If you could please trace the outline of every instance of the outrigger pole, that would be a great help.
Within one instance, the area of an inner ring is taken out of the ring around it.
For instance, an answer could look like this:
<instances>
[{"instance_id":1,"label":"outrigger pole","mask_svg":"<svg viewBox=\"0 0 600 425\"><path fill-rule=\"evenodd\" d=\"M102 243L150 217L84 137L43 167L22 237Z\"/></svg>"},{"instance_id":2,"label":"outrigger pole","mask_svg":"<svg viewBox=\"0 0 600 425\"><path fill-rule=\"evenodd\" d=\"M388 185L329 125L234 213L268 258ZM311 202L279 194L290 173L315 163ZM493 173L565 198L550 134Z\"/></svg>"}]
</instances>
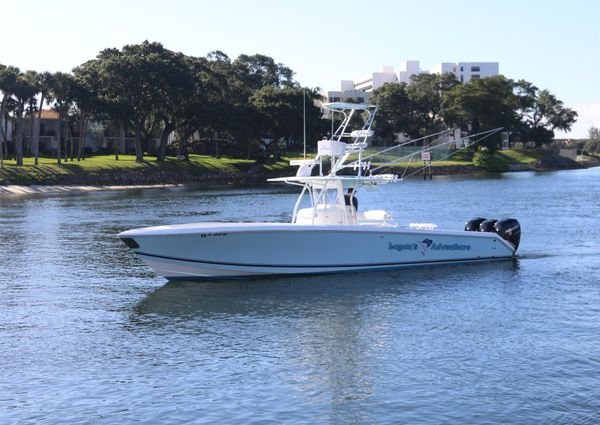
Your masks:
<instances>
[{"instance_id":1,"label":"outrigger pole","mask_svg":"<svg viewBox=\"0 0 600 425\"><path fill-rule=\"evenodd\" d=\"M477 144L483 140L502 130L503 127L493 129L462 137L457 140L449 140L435 146L427 146L412 153L400 157L392 161L382 164L370 171L375 172L381 169L386 168L394 164L408 160L411 161L415 157L423 152L430 152L434 150L458 141L471 140L470 143L433 162L436 163L445 160L461 151L465 150L469 147ZM425 167L418 168L417 170L407 175L404 175L408 169L407 165L399 179L402 180L422 171ZM400 146L403 144L395 146L396 147Z\"/></svg>"}]
</instances>

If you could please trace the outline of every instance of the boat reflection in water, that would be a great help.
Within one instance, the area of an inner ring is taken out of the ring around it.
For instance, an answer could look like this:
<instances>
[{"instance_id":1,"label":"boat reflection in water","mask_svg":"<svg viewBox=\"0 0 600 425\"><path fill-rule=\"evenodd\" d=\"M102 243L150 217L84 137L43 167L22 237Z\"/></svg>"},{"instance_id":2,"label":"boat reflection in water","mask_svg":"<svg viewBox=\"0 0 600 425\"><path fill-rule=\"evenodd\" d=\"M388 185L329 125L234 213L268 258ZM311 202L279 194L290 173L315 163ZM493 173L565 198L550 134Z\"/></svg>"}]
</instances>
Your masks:
<instances>
[{"instance_id":1,"label":"boat reflection in water","mask_svg":"<svg viewBox=\"0 0 600 425\"><path fill-rule=\"evenodd\" d=\"M459 284L468 281L475 282L483 273L491 288L514 280L514 274L519 272L511 261L462 267L442 266L429 270L387 271L369 274L340 274L218 282L170 282L154 291L136 305L131 316L131 327L143 334L150 332L175 347L185 342L193 353L197 371L218 360L227 371L245 370L247 374L239 380L262 380L260 373L275 373L278 385L292 393L297 392L314 403L331 406L331 417L343 422L364 418L365 412L348 406L348 400L367 400L387 386L391 388L398 384L390 381L389 368L392 361L394 369L410 376L415 373L415 364L427 365L431 359L425 358L417 360L409 356L415 352L415 344L425 344L441 330L431 329L432 300L450 301L454 298L467 298L482 290L480 286ZM169 356L169 349L165 348L164 356ZM457 312L457 319L465 313Z\"/></svg>"}]
</instances>

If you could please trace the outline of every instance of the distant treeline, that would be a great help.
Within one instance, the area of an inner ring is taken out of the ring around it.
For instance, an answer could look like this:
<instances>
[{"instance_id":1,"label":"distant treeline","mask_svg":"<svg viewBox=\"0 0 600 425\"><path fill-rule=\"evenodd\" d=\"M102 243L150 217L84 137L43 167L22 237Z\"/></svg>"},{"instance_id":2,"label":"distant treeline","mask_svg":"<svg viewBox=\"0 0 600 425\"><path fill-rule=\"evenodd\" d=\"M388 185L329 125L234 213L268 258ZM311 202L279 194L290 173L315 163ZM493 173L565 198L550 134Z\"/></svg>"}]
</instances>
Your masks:
<instances>
[{"instance_id":1,"label":"distant treeline","mask_svg":"<svg viewBox=\"0 0 600 425\"><path fill-rule=\"evenodd\" d=\"M194 57L166 49L159 43L147 41L139 44L103 50L95 58L80 65L70 73L22 72L17 67L0 65L0 117L4 117L0 140L6 140L8 121L15 122L14 148L17 164L22 164L23 155L38 156L39 130L33 128L45 103L53 106L61 123L57 156L59 163L68 148L65 140L71 140L70 158L83 156L83 139L79 142L75 155L70 129L75 128L82 138L90 120L101 122L115 134L127 132L135 135L136 159L141 162L147 152L162 162L167 154L169 136L174 133L178 158L185 158L193 143L210 144L218 157L220 151L241 157L278 157L281 143L291 150L302 148L304 106L305 110L307 142L312 146L330 129L330 123L323 118L318 103L322 100L318 88L301 87L290 68L265 55L241 55L233 61L221 51L210 52L206 57ZM422 74L413 77L411 84L387 84L375 91L371 102L381 106L375 126L377 140L390 143L398 132L417 137L444 128L457 126L469 131L477 131L502 126L516 138L541 144L552 140L554 129L568 130L578 115L549 93L523 80L515 81L499 76L475 80L462 84L452 75ZM26 116L37 118L29 120L30 129L23 129L23 123ZM23 134L29 132L29 143L24 147ZM161 139L157 147L149 142L154 138Z\"/></svg>"},{"instance_id":2,"label":"distant treeline","mask_svg":"<svg viewBox=\"0 0 600 425\"><path fill-rule=\"evenodd\" d=\"M536 146L552 142L555 130L568 131L576 121L577 113L571 109L564 107L563 103L547 90L541 90L529 82L523 80L515 81L500 75L486 78L473 79L463 85L451 74L421 74L412 76L410 84L400 83L388 83L375 91L371 102L381 106L377 121L377 133L380 138L392 141L395 133L403 132L413 137L429 134L451 127L459 127L465 131L477 132L500 127L509 132L513 141L535 142ZM493 151L498 145L498 139L491 138L487 144Z\"/></svg>"},{"instance_id":3,"label":"distant treeline","mask_svg":"<svg viewBox=\"0 0 600 425\"><path fill-rule=\"evenodd\" d=\"M199 135L201 141L219 143L231 153L244 156L266 151L277 153L278 143L268 143L269 140L289 140L291 144L302 140L303 94L307 96L306 107L307 134L313 139L320 136L326 125L322 122L320 110L314 102L319 99L318 89L303 89L293 78L293 70L265 55L241 55L233 61L222 52L213 52L204 57L193 57L165 49L161 43L147 42L125 46L121 49L107 49L100 52L97 57L73 69L72 73L21 72L15 67L0 66L1 116L11 117L15 122L15 150L17 163L21 163L24 149L22 141L23 132L22 125L24 115L39 113L45 103L52 104L64 124L59 139L67 140L69 128L75 124L82 136L90 119L101 122L115 130L115 134L125 131L135 134L135 147L137 160L142 162L145 151L150 150L149 140L159 134L160 144L154 153L159 161L165 158L169 134L175 132L179 155L185 157L193 134ZM37 154L36 131L32 131L32 156ZM66 146L59 142L57 155L60 160ZM83 143L79 143L78 158L83 154ZM259 149L261 143L266 144L266 149Z\"/></svg>"}]
</instances>

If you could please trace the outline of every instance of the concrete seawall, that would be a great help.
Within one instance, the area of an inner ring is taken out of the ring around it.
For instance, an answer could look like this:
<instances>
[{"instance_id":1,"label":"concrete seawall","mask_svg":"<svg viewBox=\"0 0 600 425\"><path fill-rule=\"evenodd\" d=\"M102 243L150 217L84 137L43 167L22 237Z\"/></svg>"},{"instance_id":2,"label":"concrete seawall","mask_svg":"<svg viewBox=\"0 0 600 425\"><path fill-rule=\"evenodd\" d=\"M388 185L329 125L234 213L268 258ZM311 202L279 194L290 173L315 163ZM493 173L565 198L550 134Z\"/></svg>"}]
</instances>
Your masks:
<instances>
[{"instance_id":1,"label":"concrete seawall","mask_svg":"<svg viewBox=\"0 0 600 425\"><path fill-rule=\"evenodd\" d=\"M162 188L179 186L172 184L163 184L159 185L114 185L94 186L72 185L12 185L0 186L0 196L5 195L18 195L39 194L68 192L89 192L107 190L122 190L146 188Z\"/></svg>"},{"instance_id":2,"label":"concrete seawall","mask_svg":"<svg viewBox=\"0 0 600 425\"><path fill-rule=\"evenodd\" d=\"M211 185L236 184L258 184L265 183L268 178L287 176L295 174L295 167L287 167L281 169L270 171L251 169L244 172L238 171L222 172L205 172L201 173L184 171L156 170L107 171L84 174L51 174L38 176L34 181L23 182L18 179L0 178L0 194L29 194L59 192L83 192L140 188L167 187L193 183ZM594 161L587 163L576 163L572 161L567 164L557 161L539 161L531 165L523 164L509 164L508 171L547 171L554 170L591 167L600 165L600 161ZM432 166L432 176L451 175L469 175L485 173L483 169L470 165ZM404 175L418 178L422 176L422 170L408 169ZM381 172L395 173L402 175L402 169L392 168Z\"/></svg>"}]
</instances>

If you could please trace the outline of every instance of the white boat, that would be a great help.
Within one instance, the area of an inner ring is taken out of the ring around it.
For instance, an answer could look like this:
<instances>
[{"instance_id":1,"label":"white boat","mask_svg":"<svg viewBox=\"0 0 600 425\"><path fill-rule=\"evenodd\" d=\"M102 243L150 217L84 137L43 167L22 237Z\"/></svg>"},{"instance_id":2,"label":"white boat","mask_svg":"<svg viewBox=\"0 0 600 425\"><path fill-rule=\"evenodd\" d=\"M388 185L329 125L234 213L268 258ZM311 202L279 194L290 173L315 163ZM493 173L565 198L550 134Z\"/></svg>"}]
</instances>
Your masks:
<instances>
[{"instance_id":1,"label":"white boat","mask_svg":"<svg viewBox=\"0 0 600 425\"><path fill-rule=\"evenodd\" d=\"M467 263L510 259L515 255L520 239L520 225L515 219L494 220L474 219L467 222L464 231L439 230L435 225L426 223L401 226L394 223L390 213L382 210L357 210L355 194L364 186L393 183L401 180L394 174L374 174L370 163L376 154L365 153L377 107L369 105L334 103L325 105L326 109L343 117L342 122L330 139L318 141L318 155L312 159L293 160L291 164L299 167L296 176L270 179L274 182L283 182L301 187L301 193L293 209L291 223L201 223L159 226L129 230L119 234L120 238L158 274L168 279L223 278L385 270L436 264ZM364 115L362 128L351 131L350 124L355 114Z\"/></svg>"}]
</instances>

